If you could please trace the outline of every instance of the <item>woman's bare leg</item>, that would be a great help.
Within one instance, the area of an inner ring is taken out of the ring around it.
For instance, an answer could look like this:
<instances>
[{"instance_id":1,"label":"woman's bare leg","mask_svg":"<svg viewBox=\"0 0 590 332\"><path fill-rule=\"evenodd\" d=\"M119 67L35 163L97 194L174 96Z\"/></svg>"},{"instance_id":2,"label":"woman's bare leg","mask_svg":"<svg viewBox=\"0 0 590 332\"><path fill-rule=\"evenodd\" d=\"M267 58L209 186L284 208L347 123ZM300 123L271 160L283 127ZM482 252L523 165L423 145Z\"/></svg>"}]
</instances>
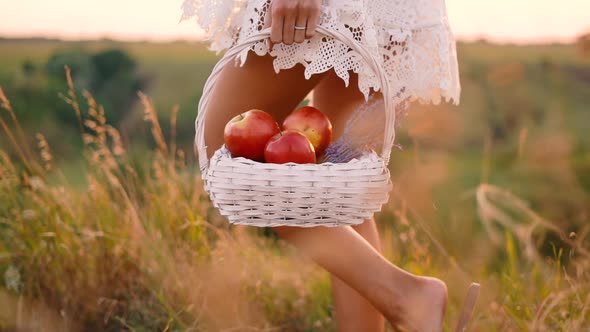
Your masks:
<instances>
[{"instance_id":1,"label":"woman's bare leg","mask_svg":"<svg viewBox=\"0 0 590 332\"><path fill-rule=\"evenodd\" d=\"M392 323L403 323L409 331L430 332L441 331L446 299L446 287L438 280L415 276L400 269L386 260L373 246L351 227L326 228L322 227L307 228L285 227L276 227L275 230L281 237L295 246L304 254L310 257L321 266L347 284L372 303ZM311 80L304 80L302 67L283 71L276 76L272 69L270 57L258 57L251 55L243 68L229 67L225 69L215 87L206 117L207 122L205 135L209 156L223 143L223 130L225 123L235 115L251 108L260 108L272 114L280 122L298 103L325 75L314 76Z\"/></svg>"},{"instance_id":2,"label":"woman's bare leg","mask_svg":"<svg viewBox=\"0 0 590 332\"><path fill-rule=\"evenodd\" d=\"M371 331L380 332L384 331L385 323L384 316L365 298L354 289L333 274L331 274L331 279L337 329L340 332ZM352 228L365 239L373 247L380 252L381 250L381 245L379 236L374 219L370 219L361 224Z\"/></svg>"},{"instance_id":3,"label":"woman's bare leg","mask_svg":"<svg viewBox=\"0 0 590 332\"><path fill-rule=\"evenodd\" d=\"M369 300L390 322L403 326L407 331L420 332L442 332L442 324L446 302L446 286L438 279L417 276L400 269L388 261L359 234L349 226L332 228L326 227L301 228L291 227L274 227L275 231L284 239L296 247L304 254L354 289L365 298Z\"/></svg>"},{"instance_id":4,"label":"woman's bare leg","mask_svg":"<svg viewBox=\"0 0 590 332\"><path fill-rule=\"evenodd\" d=\"M331 279L337 327L339 332L347 332L366 331L383 332L385 325L385 320L382 314L366 299L355 290L331 273ZM357 88L358 84L356 75L352 75L348 88L344 84L343 80L336 76L334 72L330 72L315 88L313 94L313 104L328 115L332 119L335 139L341 136L346 122L352 112L364 101L364 97ZM378 251L381 252L381 246L380 237L374 219L372 218L353 228Z\"/></svg>"}]
</instances>

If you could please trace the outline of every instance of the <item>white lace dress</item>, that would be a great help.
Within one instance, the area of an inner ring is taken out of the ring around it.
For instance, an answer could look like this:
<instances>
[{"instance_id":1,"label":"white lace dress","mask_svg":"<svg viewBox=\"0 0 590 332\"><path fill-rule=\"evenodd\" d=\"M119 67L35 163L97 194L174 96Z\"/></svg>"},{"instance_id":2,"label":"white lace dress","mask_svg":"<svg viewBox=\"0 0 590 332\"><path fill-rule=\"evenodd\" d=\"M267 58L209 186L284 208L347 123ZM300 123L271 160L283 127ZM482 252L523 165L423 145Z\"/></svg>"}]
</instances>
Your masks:
<instances>
[{"instance_id":1,"label":"white lace dress","mask_svg":"<svg viewBox=\"0 0 590 332\"><path fill-rule=\"evenodd\" d=\"M428 103L439 103L442 99L459 103L460 89L455 42L448 20L444 0L323 0L320 25L349 35L366 47L376 59L380 59L389 79L390 93L397 101L409 98ZM270 4L270 0L183 0L183 19L195 18L199 26L205 31L212 50L218 52L228 48L262 29ZM339 41L317 35L301 44L286 45L277 44L270 53L274 58L275 71L290 68L299 63L305 65L305 77L332 69L348 84L350 71L357 73L359 77L359 89L367 96L371 88L378 90L381 88L378 80L358 54ZM241 53L241 61L245 61L249 52L253 51L260 56L270 52L264 41Z\"/></svg>"}]
</instances>

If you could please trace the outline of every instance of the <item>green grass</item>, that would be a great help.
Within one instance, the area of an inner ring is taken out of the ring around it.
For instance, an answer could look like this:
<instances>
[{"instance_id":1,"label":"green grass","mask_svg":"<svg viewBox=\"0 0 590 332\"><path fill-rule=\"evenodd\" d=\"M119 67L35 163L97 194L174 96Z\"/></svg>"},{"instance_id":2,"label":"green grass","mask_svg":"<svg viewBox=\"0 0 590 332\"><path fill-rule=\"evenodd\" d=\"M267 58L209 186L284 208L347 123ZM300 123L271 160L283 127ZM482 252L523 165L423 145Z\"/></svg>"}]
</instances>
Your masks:
<instances>
[{"instance_id":1,"label":"green grass","mask_svg":"<svg viewBox=\"0 0 590 332\"><path fill-rule=\"evenodd\" d=\"M298 255L294 250L265 230L230 226L210 204L186 145L180 145L173 151L167 132L158 132L149 142L135 141L122 145L115 130L109 129L97 107L80 110L87 121L83 136L72 134L65 143L83 145L82 151L72 148L64 155L52 153L63 140L51 140L39 147L36 128L26 127L22 138L3 99L0 116L3 126L0 153L0 330L88 331L223 331L335 331L335 323L328 274ZM404 120L398 138L404 149L393 151L391 166L394 185L390 201L377 216L386 257L408 271L435 276L447 281L450 293L446 331L450 331L470 281L482 283L482 294L470 329L474 331L585 331L590 324L590 177L590 118L588 114L590 84L572 74L590 70L590 62L577 54L573 45L519 46L474 43L459 45L463 91L461 106L415 106ZM201 86L216 58L198 44L182 43L166 44L128 43L115 45L126 49L138 60L139 70L153 79L147 93L156 104L138 104L137 112L151 115L141 130L147 132L158 126L157 119L169 121L169 111L176 102L181 106L178 120L191 127ZM15 74L25 57L40 65L57 49L82 44L32 41L0 41L0 76ZM99 49L113 46L113 42L91 42L84 47ZM7 133L15 137L15 144L10 144Z\"/></svg>"}]
</instances>

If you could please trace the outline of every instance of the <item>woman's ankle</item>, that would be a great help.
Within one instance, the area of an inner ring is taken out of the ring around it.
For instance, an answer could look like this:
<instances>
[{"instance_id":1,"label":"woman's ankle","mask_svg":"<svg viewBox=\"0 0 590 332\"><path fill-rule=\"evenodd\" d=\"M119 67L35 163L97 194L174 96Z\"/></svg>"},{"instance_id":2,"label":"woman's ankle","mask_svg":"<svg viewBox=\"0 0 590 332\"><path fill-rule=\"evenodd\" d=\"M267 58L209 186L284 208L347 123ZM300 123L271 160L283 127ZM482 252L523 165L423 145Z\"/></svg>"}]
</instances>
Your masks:
<instances>
[{"instance_id":1,"label":"woman's ankle","mask_svg":"<svg viewBox=\"0 0 590 332\"><path fill-rule=\"evenodd\" d=\"M442 320L446 309L447 293L447 288L445 283L439 279L435 278L410 275L403 285L393 286L391 293L391 299L388 311L383 313L392 324L398 324L404 327L409 331L437 331L437 325L442 325ZM423 320L426 320L428 326L421 326L424 324Z\"/></svg>"}]
</instances>

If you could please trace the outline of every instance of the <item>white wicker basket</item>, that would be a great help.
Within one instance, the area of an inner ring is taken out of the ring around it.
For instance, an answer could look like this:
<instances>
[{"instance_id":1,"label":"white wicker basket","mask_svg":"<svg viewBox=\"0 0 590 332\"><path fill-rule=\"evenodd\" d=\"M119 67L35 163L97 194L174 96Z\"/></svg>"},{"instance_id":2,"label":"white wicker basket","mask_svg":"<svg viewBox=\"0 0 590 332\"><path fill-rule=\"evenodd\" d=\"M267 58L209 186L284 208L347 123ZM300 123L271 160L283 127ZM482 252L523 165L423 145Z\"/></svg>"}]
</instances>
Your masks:
<instances>
[{"instance_id":1,"label":"white wicker basket","mask_svg":"<svg viewBox=\"0 0 590 332\"><path fill-rule=\"evenodd\" d=\"M391 184L389 171L387 167L395 135L395 112L391 104L387 80L380 64L357 42L340 33L318 27L318 32L343 42L359 53L370 67L380 77L381 90L384 95L386 118L383 147L380 156L373 152L346 163L298 164L291 163L285 164L262 163L243 158L233 158L225 146L216 151L213 157L209 161L204 139L205 117L209 97L223 66L232 61L240 52L269 37L270 30L266 29L230 49L216 65L206 83L199 104L199 111L196 121L196 134L195 143L199 157L201 173L207 191L215 207L232 223L264 227L269 226L298 226L302 227L354 225L361 223L380 210L382 205L388 201Z\"/></svg>"}]
</instances>

